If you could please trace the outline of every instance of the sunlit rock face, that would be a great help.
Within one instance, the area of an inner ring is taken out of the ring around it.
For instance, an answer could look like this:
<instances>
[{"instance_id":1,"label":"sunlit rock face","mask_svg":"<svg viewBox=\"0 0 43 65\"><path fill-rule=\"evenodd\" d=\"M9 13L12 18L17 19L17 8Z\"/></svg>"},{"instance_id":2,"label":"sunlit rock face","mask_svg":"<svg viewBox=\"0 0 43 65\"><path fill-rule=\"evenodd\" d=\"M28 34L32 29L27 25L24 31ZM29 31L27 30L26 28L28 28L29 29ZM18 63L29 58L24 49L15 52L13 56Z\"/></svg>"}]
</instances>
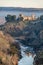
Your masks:
<instances>
[{"instance_id":1,"label":"sunlit rock face","mask_svg":"<svg viewBox=\"0 0 43 65\"><path fill-rule=\"evenodd\" d=\"M20 54L18 48L19 50L19 44L16 43L16 40L13 39L11 35L10 37L10 35L6 33L6 34L2 31L0 31L0 62L1 60L0 65L2 61L2 65L11 65L15 64L13 65L18 65L15 63L18 63L18 58L19 58L18 54ZM14 51L14 55L13 53ZM12 64L12 63L13 63L13 64Z\"/></svg>"},{"instance_id":2,"label":"sunlit rock face","mask_svg":"<svg viewBox=\"0 0 43 65\"><path fill-rule=\"evenodd\" d=\"M10 47L9 42L10 41L6 40L6 36L4 35L2 31L0 31L0 50L6 50Z\"/></svg>"}]
</instances>

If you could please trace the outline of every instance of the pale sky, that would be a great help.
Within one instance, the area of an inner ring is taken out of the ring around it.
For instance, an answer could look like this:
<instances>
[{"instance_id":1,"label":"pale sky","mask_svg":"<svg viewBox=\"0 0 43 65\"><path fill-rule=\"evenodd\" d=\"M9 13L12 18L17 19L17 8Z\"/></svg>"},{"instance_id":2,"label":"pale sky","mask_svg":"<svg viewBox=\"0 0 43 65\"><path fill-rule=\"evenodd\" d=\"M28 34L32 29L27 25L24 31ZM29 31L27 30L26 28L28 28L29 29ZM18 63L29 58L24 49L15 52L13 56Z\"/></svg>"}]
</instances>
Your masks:
<instances>
[{"instance_id":1,"label":"pale sky","mask_svg":"<svg viewBox=\"0 0 43 65\"><path fill-rule=\"evenodd\" d=\"M0 0L0 7L24 7L31 8L29 7L36 8L43 8L43 0Z\"/></svg>"}]
</instances>

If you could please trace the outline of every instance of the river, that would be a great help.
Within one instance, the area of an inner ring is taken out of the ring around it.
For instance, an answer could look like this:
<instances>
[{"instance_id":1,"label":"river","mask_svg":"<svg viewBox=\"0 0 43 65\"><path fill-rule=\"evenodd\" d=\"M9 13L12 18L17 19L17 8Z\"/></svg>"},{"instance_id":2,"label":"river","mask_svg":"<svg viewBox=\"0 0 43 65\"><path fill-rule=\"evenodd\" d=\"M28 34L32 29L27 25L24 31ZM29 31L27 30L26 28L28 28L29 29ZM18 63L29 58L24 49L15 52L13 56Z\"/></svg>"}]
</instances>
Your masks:
<instances>
[{"instance_id":1,"label":"river","mask_svg":"<svg viewBox=\"0 0 43 65\"><path fill-rule=\"evenodd\" d=\"M30 50L34 51L33 48L34 47L27 46L23 44L18 40L14 40L19 43L21 50L21 52L22 58L19 60L18 65L33 65L34 59L34 58L36 55L35 53L33 58L32 55L28 56L26 54L24 51L28 50L26 49L32 49Z\"/></svg>"},{"instance_id":2,"label":"river","mask_svg":"<svg viewBox=\"0 0 43 65\"><path fill-rule=\"evenodd\" d=\"M33 49L33 48L26 46L20 45L21 49L21 53L22 57L18 63L18 65L33 65L34 59L34 58L36 55L35 53L33 58L32 55L28 56L26 54L24 51L28 48L31 49Z\"/></svg>"}]
</instances>

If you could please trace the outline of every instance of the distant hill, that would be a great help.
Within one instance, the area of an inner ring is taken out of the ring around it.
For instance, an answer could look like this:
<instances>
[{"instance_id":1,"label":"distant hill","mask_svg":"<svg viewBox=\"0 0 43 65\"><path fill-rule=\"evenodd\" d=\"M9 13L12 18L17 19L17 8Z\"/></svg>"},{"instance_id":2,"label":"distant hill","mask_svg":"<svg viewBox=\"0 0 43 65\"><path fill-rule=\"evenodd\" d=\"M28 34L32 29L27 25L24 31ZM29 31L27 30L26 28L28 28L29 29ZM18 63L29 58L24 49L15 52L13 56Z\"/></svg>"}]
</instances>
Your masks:
<instances>
[{"instance_id":1,"label":"distant hill","mask_svg":"<svg viewBox=\"0 0 43 65\"><path fill-rule=\"evenodd\" d=\"M15 7L0 7L0 11L16 11L14 10L19 11L27 11L25 12L32 11L43 11L43 8L27 8Z\"/></svg>"}]
</instances>

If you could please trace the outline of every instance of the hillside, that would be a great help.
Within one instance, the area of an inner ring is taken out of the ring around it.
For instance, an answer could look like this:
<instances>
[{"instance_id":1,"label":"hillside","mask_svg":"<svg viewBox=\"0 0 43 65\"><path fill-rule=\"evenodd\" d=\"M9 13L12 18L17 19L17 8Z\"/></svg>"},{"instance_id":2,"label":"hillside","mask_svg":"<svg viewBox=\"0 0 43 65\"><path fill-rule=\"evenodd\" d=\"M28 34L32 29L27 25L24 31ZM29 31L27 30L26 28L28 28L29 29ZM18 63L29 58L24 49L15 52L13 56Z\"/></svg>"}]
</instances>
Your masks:
<instances>
[{"instance_id":1,"label":"hillside","mask_svg":"<svg viewBox=\"0 0 43 65\"><path fill-rule=\"evenodd\" d=\"M14 65L17 65L18 64L18 61L21 58L21 48L20 48L20 42L22 45L28 46L28 47L32 47L36 53L40 50L40 53L43 53L43 52L41 52L43 50L43 15L39 17L41 17L34 21L29 21L27 20L27 21L17 21L17 22L16 21L13 21L13 22L12 21L11 22L8 21L8 22L5 23L4 25L0 26L0 63L1 65L12 65L12 62ZM37 55L39 56L38 54ZM19 41L17 42L17 41ZM41 55L40 56L41 56ZM42 55L43 56L43 55ZM39 58L40 58L40 57Z\"/></svg>"},{"instance_id":2,"label":"hillside","mask_svg":"<svg viewBox=\"0 0 43 65\"><path fill-rule=\"evenodd\" d=\"M24 44L28 45L29 46L36 47L36 48L41 46L42 44L43 46L43 36L42 38L43 32L42 33L43 29L43 16L40 16L40 21L39 19L35 21L21 21L15 22L17 21L11 22L6 22L1 28L0 26L0 30L3 30L4 32L9 34L17 40L18 40ZM23 38L22 39L22 37L23 37Z\"/></svg>"},{"instance_id":3,"label":"hillside","mask_svg":"<svg viewBox=\"0 0 43 65\"><path fill-rule=\"evenodd\" d=\"M8 34L6 34L2 31L0 31L0 65L12 65L13 61L15 62L13 63L17 63L19 61L17 60L16 59L17 58L19 58L18 54L20 49L19 47L19 43L18 45L16 44L15 45L16 41L12 38L14 37L12 37ZM14 56L15 60L13 60L13 58ZM18 46L18 48L16 47ZM11 59L12 57L12 61Z\"/></svg>"}]
</instances>

